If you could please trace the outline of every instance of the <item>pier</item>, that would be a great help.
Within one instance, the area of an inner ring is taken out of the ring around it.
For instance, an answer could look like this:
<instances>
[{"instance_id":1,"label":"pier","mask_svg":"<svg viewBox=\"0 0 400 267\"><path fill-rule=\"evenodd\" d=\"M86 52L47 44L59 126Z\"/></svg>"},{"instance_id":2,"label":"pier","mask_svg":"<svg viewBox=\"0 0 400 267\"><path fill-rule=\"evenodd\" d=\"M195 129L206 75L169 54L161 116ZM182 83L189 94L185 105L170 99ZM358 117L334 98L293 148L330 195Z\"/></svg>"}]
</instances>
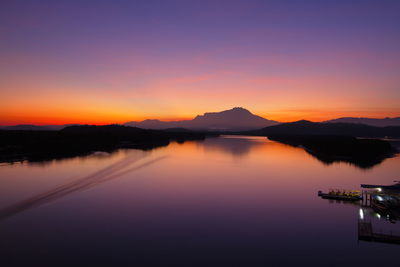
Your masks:
<instances>
[{"instance_id":1,"label":"pier","mask_svg":"<svg viewBox=\"0 0 400 267\"><path fill-rule=\"evenodd\" d=\"M371 222L366 222L362 220L358 220L358 239L363 241L376 242L388 243L395 244L400 244L400 236L389 234L380 233L374 232Z\"/></svg>"},{"instance_id":2,"label":"pier","mask_svg":"<svg viewBox=\"0 0 400 267\"><path fill-rule=\"evenodd\" d=\"M366 190L362 190L361 195L362 199L361 201L361 205L365 207L371 207L372 200L372 196L371 192Z\"/></svg>"}]
</instances>

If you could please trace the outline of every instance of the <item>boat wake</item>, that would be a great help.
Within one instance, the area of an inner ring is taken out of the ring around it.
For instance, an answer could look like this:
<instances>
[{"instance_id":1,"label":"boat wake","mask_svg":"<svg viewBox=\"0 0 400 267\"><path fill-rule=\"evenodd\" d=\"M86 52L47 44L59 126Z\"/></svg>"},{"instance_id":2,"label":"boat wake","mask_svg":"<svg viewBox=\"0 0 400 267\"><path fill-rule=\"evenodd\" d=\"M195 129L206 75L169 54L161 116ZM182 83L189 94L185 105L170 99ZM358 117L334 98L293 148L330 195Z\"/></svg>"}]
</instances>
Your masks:
<instances>
[{"instance_id":1,"label":"boat wake","mask_svg":"<svg viewBox=\"0 0 400 267\"><path fill-rule=\"evenodd\" d=\"M98 171L79 179L57 187L53 189L16 203L10 206L0 210L0 220L2 220L19 213L51 202L73 193L75 192L87 190L97 185L111 180L136 170L146 167L166 158L168 156L161 156L151 160L138 164L134 164L141 161L148 155L146 153L145 156L139 158L131 156L128 156Z\"/></svg>"}]
</instances>

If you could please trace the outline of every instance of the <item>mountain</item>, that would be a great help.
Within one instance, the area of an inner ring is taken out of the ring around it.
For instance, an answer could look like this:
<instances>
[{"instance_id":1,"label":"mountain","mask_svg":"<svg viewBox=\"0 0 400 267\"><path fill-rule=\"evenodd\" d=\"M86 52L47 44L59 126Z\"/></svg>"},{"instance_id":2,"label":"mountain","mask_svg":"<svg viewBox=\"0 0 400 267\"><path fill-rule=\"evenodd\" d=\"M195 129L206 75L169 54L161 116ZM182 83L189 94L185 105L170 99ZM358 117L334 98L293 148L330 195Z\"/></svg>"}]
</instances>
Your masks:
<instances>
[{"instance_id":1,"label":"mountain","mask_svg":"<svg viewBox=\"0 0 400 267\"><path fill-rule=\"evenodd\" d=\"M24 131L58 131L70 126L78 126L81 124L74 124L54 125L43 125L25 124L17 124L19 125L7 126L0 126L0 130L5 130Z\"/></svg>"},{"instance_id":2,"label":"mountain","mask_svg":"<svg viewBox=\"0 0 400 267\"><path fill-rule=\"evenodd\" d=\"M291 130L298 131L320 131L346 132L345 128L352 127L354 133L361 134L357 136L363 136L362 132L364 126L383 127L400 127L400 117L379 119L369 118L362 118L346 117L325 121L321 123L315 123L304 120L292 123L280 123L276 121L266 119L253 114L246 109L240 107L236 107L232 109L219 112L209 112L196 116L193 120L170 121L163 121L155 119L149 119L141 121L133 121L125 123L124 125L146 129L173 129L204 130L227 131L245 131L261 129L267 127L280 125L276 130L269 129L268 131L278 131L277 129L291 127ZM4 126L0 126L0 129L7 130L28 130L32 131L49 130L60 130L69 126L80 125L78 124L54 125L47 125L41 126L25 124L27 125ZM382 131L376 129L368 129L371 133L393 131L389 128ZM293 126L301 125L300 130ZM326 126L326 124L331 124L335 126ZM305 129L303 126L310 124ZM349 124L354 126L348 126ZM359 130L356 130L357 126Z\"/></svg>"},{"instance_id":3,"label":"mountain","mask_svg":"<svg viewBox=\"0 0 400 267\"><path fill-rule=\"evenodd\" d=\"M284 135L342 135L358 137L400 137L400 126L395 126L379 127L362 124L346 123L322 123L302 120L297 122L287 123L283 123L278 125L267 127L254 131L246 132L246 134L261 135L261 136Z\"/></svg>"},{"instance_id":4,"label":"mountain","mask_svg":"<svg viewBox=\"0 0 400 267\"><path fill-rule=\"evenodd\" d=\"M197 116L191 120L173 121L169 122L157 120L146 120L139 122L134 121L125 123L125 125L148 129L158 129L179 128L183 128L195 130L207 130L230 131L240 131L256 129L279 124L277 121L269 120L253 114L246 109L240 107L236 107L232 109L219 112L208 112Z\"/></svg>"},{"instance_id":5,"label":"mountain","mask_svg":"<svg viewBox=\"0 0 400 267\"><path fill-rule=\"evenodd\" d=\"M8 126L4 126L0 127L0 129L5 130L15 130L34 131L57 131L62 129L66 127L73 126L78 126L78 124L74 124L58 125L46 125L42 126L27 124L19 124L21 125Z\"/></svg>"},{"instance_id":6,"label":"mountain","mask_svg":"<svg viewBox=\"0 0 400 267\"><path fill-rule=\"evenodd\" d=\"M44 131L55 130L50 126L41 126L26 124L20 124L22 125L8 126L2 127L2 129L7 130L17 130L34 131Z\"/></svg>"},{"instance_id":7,"label":"mountain","mask_svg":"<svg viewBox=\"0 0 400 267\"><path fill-rule=\"evenodd\" d=\"M125 123L124 125L128 126L141 128L146 129L159 129L178 128L185 128L185 124L190 123L190 120L176 121L162 121L155 119L149 119L138 122L134 121L133 121Z\"/></svg>"},{"instance_id":8,"label":"mountain","mask_svg":"<svg viewBox=\"0 0 400 267\"><path fill-rule=\"evenodd\" d=\"M400 126L400 117L379 119L373 118L367 118L359 117L361 118L351 117L343 117L341 118L325 121L327 123L347 123L364 124L372 126L380 127L393 126Z\"/></svg>"}]
</instances>

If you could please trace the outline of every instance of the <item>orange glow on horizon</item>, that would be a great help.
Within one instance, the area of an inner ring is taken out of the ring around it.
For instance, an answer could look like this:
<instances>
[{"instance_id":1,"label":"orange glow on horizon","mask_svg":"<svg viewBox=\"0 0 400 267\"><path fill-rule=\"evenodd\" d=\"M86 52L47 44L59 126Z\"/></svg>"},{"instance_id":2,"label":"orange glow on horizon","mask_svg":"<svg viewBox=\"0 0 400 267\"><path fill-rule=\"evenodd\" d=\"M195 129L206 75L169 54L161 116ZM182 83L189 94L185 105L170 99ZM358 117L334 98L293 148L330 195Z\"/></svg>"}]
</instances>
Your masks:
<instances>
[{"instance_id":1,"label":"orange glow on horizon","mask_svg":"<svg viewBox=\"0 0 400 267\"><path fill-rule=\"evenodd\" d=\"M157 119L163 121L169 121L190 120L195 118L195 116L205 113L182 116L169 116L169 114L160 114L159 117L153 116L148 117L144 115L137 116L126 113L127 114L112 112L107 114L107 111L87 112L82 111L81 113L77 112L38 112L25 113L21 111L17 113L2 113L0 120L0 125L3 126L23 124L46 125L82 124L102 125L113 124L122 124L131 121L140 121L148 119ZM306 111L282 111L264 112L258 113L250 110L253 114L258 115L264 118L281 122L291 122L303 119L318 122L345 117L364 117L375 118L398 117L400 116L399 112L393 111L371 112L349 112L343 113L320 110Z\"/></svg>"},{"instance_id":2,"label":"orange glow on horizon","mask_svg":"<svg viewBox=\"0 0 400 267\"><path fill-rule=\"evenodd\" d=\"M342 117L366 117L379 118L400 116L400 61L398 28L394 26L400 17L388 4L362 4L354 17L354 5L343 4L334 9L323 5L307 5L289 8L287 4L274 4L261 1L229 5L229 9L215 4L193 5L189 3L165 6L152 3L131 4L137 15L132 15L125 6L111 1L107 4L93 5L89 11L85 5L67 3L58 5L47 3L42 6L10 2L2 8L2 36L5 41L0 43L0 125L30 124L45 125L70 124L108 124L157 119L164 121L187 120L207 112L218 112L239 106L267 119L285 122L300 120L322 121Z\"/></svg>"},{"instance_id":3,"label":"orange glow on horizon","mask_svg":"<svg viewBox=\"0 0 400 267\"><path fill-rule=\"evenodd\" d=\"M392 90L378 96L374 91L365 89L372 86L377 88L382 85L389 85L381 79L367 81L361 77L279 77L273 78L237 77L236 73L223 73L219 75L204 76L176 79L169 78L151 81L146 87L135 89L110 89L103 87L91 89L82 86L62 85L55 86L50 82L41 82L29 77L33 83L13 81L7 82L0 104L0 125L32 124L39 125L86 124L102 125L107 124L120 124L131 121L141 121L147 119L156 119L164 121L189 120L206 112L218 112L240 106L261 117L282 122L289 122L304 119L314 121L322 121L344 117L369 117L373 118L400 117L400 111L397 90Z\"/></svg>"},{"instance_id":4,"label":"orange glow on horizon","mask_svg":"<svg viewBox=\"0 0 400 267\"><path fill-rule=\"evenodd\" d=\"M381 119L389 117L393 118L396 117L400 117L400 113L395 110L391 111L373 112L359 112L355 111L343 112L335 112L320 110L321 111L314 110L313 112L304 111L304 112L298 111L300 112L286 112L284 111L277 113L266 115L259 115L262 117L281 122L291 122L301 120L307 120L315 122L319 122L336 119L344 117L350 117L361 118L359 117Z\"/></svg>"}]
</instances>

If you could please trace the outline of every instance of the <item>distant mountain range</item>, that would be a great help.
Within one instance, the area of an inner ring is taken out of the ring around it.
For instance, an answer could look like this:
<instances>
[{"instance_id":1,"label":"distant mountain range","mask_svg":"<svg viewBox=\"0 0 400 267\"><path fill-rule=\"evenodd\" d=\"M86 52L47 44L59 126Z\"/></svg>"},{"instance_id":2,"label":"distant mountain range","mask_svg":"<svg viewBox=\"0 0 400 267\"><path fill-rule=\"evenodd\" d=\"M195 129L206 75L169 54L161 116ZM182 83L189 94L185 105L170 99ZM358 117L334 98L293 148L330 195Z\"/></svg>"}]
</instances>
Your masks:
<instances>
[{"instance_id":1,"label":"distant mountain range","mask_svg":"<svg viewBox=\"0 0 400 267\"><path fill-rule=\"evenodd\" d=\"M247 131L260 129L271 126L284 125L283 127L291 124L277 122L273 120L269 120L251 113L246 109L240 107L236 107L232 109L219 112L209 112L196 116L193 120L170 121L153 120L133 121L125 123L123 125L147 129L168 129L174 131L196 130L219 131ZM362 129L362 125L366 126L382 127L395 126L400 126L400 117L379 119L371 118L364 118L345 117L331 120L320 123L315 123L316 125L335 124L352 124L361 125L358 128ZM31 125L2 126L0 129L11 130L60 130L66 127L78 124L56 125L47 125L43 126ZM326 129L337 129L344 126L333 127L329 126L317 126ZM302 122L306 124L313 122L302 121L293 123L293 126Z\"/></svg>"},{"instance_id":2,"label":"distant mountain range","mask_svg":"<svg viewBox=\"0 0 400 267\"><path fill-rule=\"evenodd\" d=\"M194 119L190 120L174 121L146 120L138 122L133 121L125 123L125 125L130 126L148 129L157 129L180 128L184 128L194 130L204 130L227 131L238 131L256 129L279 124L277 121L269 120L253 114L245 108L236 107L232 109L219 112L209 112L202 115L197 115Z\"/></svg>"},{"instance_id":3,"label":"distant mountain range","mask_svg":"<svg viewBox=\"0 0 400 267\"><path fill-rule=\"evenodd\" d=\"M379 127L394 126L400 126L400 117L390 118L379 119L373 118L365 118L359 117L361 118L353 117L344 117L342 118L341 118L325 121L327 123L347 123L362 124Z\"/></svg>"},{"instance_id":4,"label":"distant mountain range","mask_svg":"<svg viewBox=\"0 0 400 267\"><path fill-rule=\"evenodd\" d=\"M72 126L76 126L79 124L75 124L55 125L46 125L42 126L27 124L20 124L22 125L6 126L0 127L0 129L7 130L18 130L37 131L55 131L60 130L66 127Z\"/></svg>"},{"instance_id":5,"label":"distant mountain range","mask_svg":"<svg viewBox=\"0 0 400 267\"><path fill-rule=\"evenodd\" d=\"M267 127L257 130L247 132L245 133L250 135L273 136L285 135L287 136L294 135L335 135L339 136L341 135L359 137L381 137L379 138L390 137L396 138L400 137L400 126L394 126L378 127L364 124L346 123L326 123L312 122L304 120L290 123L282 123L278 125Z\"/></svg>"}]
</instances>

